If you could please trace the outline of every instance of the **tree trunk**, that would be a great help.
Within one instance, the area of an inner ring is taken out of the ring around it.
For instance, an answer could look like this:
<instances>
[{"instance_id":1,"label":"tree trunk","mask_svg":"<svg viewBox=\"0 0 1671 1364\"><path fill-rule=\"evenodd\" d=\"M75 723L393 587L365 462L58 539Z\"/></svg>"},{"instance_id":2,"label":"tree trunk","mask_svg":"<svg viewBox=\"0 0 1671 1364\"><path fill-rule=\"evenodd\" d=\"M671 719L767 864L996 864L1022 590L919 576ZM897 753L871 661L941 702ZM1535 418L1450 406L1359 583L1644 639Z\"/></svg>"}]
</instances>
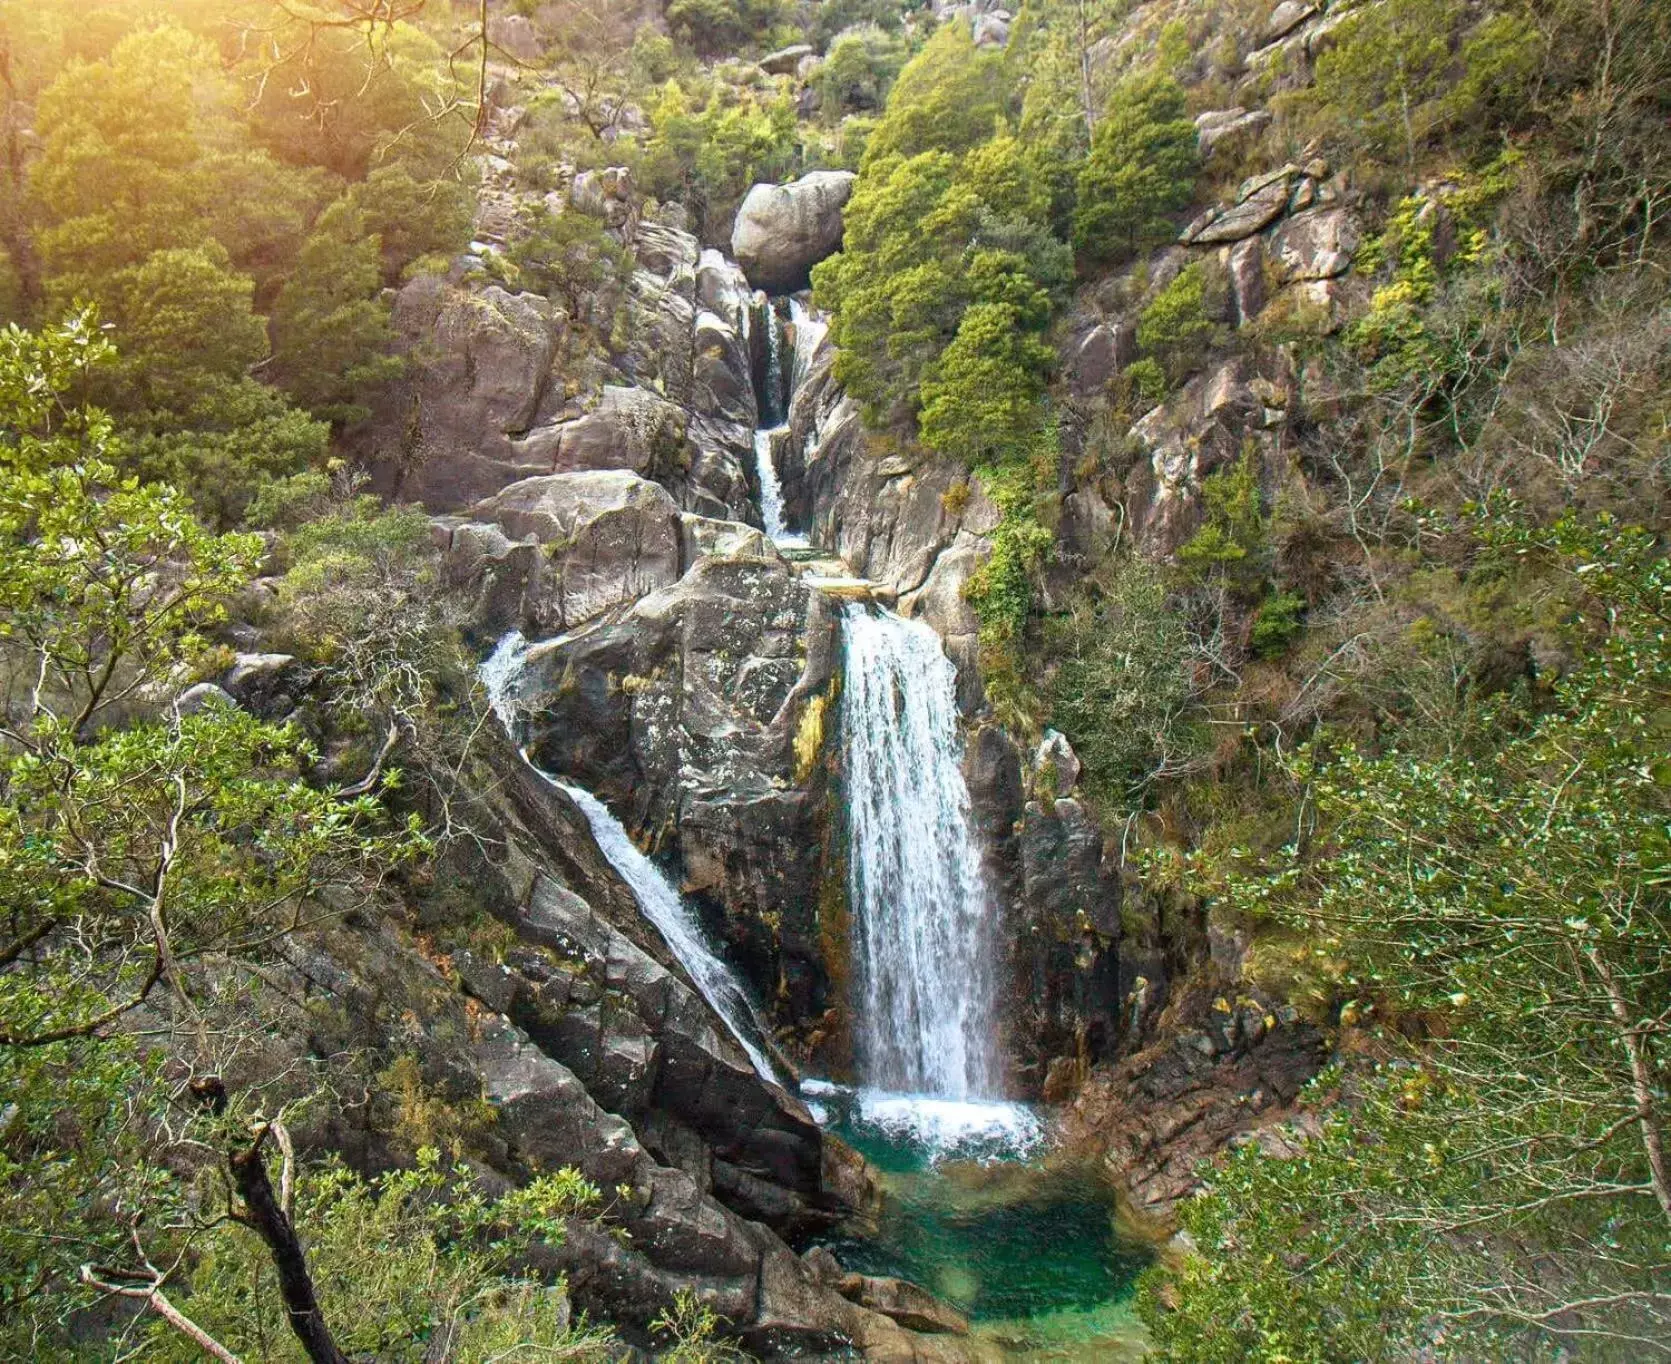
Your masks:
<instances>
[{"instance_id":1,"label":"tree trunk","mask_svg":"<svg viewBox=\"0 0 1671 1364\"><path fill-rule=\"evenodd\" d=\"M1631 1068L1633 1093L1642 1141L1656 1198L1667 1220L1671 1222L1671 1173L1668 1168L1663 1138L1655 1113L1655 1077L1645 1038L1633 1020L1632 1012L1611 968L1596 949L1589 948L1586 953L1606 990L1612 1016L1618 1025Z\"/></svg>"},{"instance_id":2,"label":"tree trunk","mask_svg":"<svg viewBox=\"0 0 1671 1364\"><path fill-rule=\"evenodd\" d=\"M264 1240L277 1272L288 1323L313 1364L349 1364L348 1357L338 1348L322 1316L300 1241L275 1195L261 1152L262 1139L258 1138L249 1148L228 1158L234 1183L245 1205L242 1220Z\"/></svg>"}]
</instances>

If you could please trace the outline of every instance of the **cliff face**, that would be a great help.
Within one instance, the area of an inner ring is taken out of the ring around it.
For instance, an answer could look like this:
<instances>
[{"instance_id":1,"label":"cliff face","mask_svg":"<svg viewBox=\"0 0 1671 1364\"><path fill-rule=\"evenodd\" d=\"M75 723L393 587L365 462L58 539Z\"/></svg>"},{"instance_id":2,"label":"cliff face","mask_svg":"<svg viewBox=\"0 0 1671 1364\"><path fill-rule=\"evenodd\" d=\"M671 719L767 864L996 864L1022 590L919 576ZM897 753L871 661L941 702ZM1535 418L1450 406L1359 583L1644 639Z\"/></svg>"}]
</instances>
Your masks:
<instances>
[{"instance_id":1,"label":"cliff face","mask_svg":"<svg viewBox=\"0 0 1671 1364\"><path fill-rule=\"evenodd\" d=\"M991 713L982 674L981 620L965 589L987 560L1005 515L962 465L867 425L833 376L834 348L817 322L764 307L737 265L684 229L679 209L655 206L622 169L571 175L565 189L535 194L501 173L483 189L478 252L403 289L396 308L414 370L359 439L382 489L431 510L448 580L484 644L506 628L555 642L534 655L529 738L536 761L597 791L672 868L803 1059L838 1074L847 1060L837 612L760 533L753 433L788 387L787 430L772 438L787 518L905 614L923 617L944 637L969 725L968 775L1001 899L1005 1042L1017 1091L1061 1101L1075 1093L1093 1064L1175 1038L1191 1008L1168 1000L1237 993L1236 953L1212 953L1201 907L1171 892L1149 892L1123 867L1120 830L1106 831L1070 771ZM1125 544L1163 562L1201 525L1201 482L1248 451L1274 468L1320 383L1260 319L1301 314L1334 327L1357 296L1351 260L1362 233L1350 184L1318 160L1265 167L1243 160L1269 116L1256 104L1205 113L1196 122L1207 163L1251 172L1223 201L1181 218L1179 242L1120 272L1084 281L1057 331L1063 421L1047 593L1067 599L1076 578ZM1130 424L1120 465L1085 458L1091 431L1120 389L1144 310L1192 266L1209 270L1208 313L1226 339L1197 375ZM564 302L496 279L492 262L548 214L587 215L624 251L631 269ZM649 1055L655 1043L636 1034L588 1045L626 1072L581 1077L638 1122L668 1122L669 1105L624 1058ZM1212 1063L1185 1087L1217 1139L1258 1118L1239 1070ZM1281 83L1301 81L1314 38L1328 21L1320 12L1232 35L1255 73L1273 49L1293 52ZM1153 15L1142 14L1093 57L1107 84L1154 38ZM514 168L524 111L509 103L495 112L493 154ZM600 1034L585 1005L575 1022L536 1036L553 1045ZM749 258L771 254L771 222L754 214ZM1116 1072L1116 1103L1153 1106ZM817 1199L818 1189L789 1180L783 1199ZM532 999L525 981L501 1001Z\"/></svg>"}]
</instances>

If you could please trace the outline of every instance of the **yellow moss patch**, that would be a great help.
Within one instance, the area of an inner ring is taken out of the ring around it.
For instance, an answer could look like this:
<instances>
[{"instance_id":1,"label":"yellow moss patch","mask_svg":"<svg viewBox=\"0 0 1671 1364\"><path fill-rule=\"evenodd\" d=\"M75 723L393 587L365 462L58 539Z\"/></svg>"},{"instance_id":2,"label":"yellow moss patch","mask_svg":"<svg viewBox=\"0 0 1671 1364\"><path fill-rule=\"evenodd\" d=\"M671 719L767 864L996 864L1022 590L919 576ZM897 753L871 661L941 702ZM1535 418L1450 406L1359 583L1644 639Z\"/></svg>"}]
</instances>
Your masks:
<instances>
[{"instance_id":1,"label":"yellow moss patch","mask_svg":"<svg viewBox=\"0 0 1671 1364\"><path fill-rule=\"evenodd\" d=\"M825 734L825 718L828 706L828 697L820 693L811 698L802 714L793 743L794 761L794 778L797 783L803 783L810 777L822 750Z\"/></svg>"}]
</instances>

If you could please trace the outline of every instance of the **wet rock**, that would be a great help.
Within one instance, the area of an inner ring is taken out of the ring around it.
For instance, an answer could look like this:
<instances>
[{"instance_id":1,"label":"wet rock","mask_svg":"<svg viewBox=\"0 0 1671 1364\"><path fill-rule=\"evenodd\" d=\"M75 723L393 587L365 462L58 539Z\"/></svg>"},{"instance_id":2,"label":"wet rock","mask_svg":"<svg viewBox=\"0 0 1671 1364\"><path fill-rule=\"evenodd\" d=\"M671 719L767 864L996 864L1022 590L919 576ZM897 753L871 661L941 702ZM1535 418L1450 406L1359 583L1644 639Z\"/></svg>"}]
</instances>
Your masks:
<instances>
[{"instance_id":1,"label":"wet rock","mask_svg":"<svg viewBox=\"0 0 1671 1364\"><path fill-rule=\"evenodd\" d=\"M543 52L544 45L533 23L527 16L519 14L503 14L490 17L488 24L488 38L492 45L518 62L530 63L539 59Z\"/></svg>"},{"instance_id":2,"label":"wet rock","mask_svg":"<svg viewBox=\"0 0 1671 1364\"><path fill-rule=\"evenodd\" d=\"M183 691L174 701L173 708L177 714L183 717L197 714L218 705L233 708L237 703L225 689L211 682L201 682Z\"/></svg>"},{"instance_id":3,"label":"wet rock","mask_svg":"<svg viewBox=\"0 0 1671 1364\"><path fill-rule=\"evenodd\" d=\"M732 254L754 286L776 294L806 287L811 267L840 248L843 228L842 212L857 177L846 171L813 171L788 184L757 184L750 189L738 211L731 238Z\"/></svg>"},{"instance_id":4,"label":"wet rock","mask_svg":"<svg viewBox=\"0 0 1671 1364\"><path fill-rule=\"evenodd\" d=\"M1088 397L1100 393L1111 379L1138 357L1135 328L1124 321L1111 325L1100 323L1090 329L1071 347L1067 365L1069 379L1077 396Z\"/></svg>"},{"instance_id":5,"label":"wet rock","mask_svg":"<svg viewBox=\"0 0 1671 1364\"><path fill-rule=\"evenodd\" d=\"M591 470L626 470L650 478L672 473L680 458L688 458L685 448L688 418L684 410L643 388L605 385L596 408L585 415L537 429L517 444L527 464L545 463L550 473L568 473Z\"/></svg>"},{"instance_id":6,"label":"wet rock","mask_svg":"<svg viewBox=\"0 0 1671 1364\"><path fill-rule=\"evenodd\" d=\"M292 655L280 653L240 653L235 656L233 665L221 679L221 686L243 707L265 718L281 718L294 708L294 699L303 683L300 666Z\"/></svg>"},{"instance_id":7,"label":"wet rock","mask_svg":"<svg viewBox=\"0 0 1671 1364\"><path fill-rule=\"evenodd\" d=\"M1290 1012L1284 1015L1255 992L1234 1001L1214 993L1212 981L1198 977L1167 1010L1176 1030L1117 1063L1096 1068L1064 1117L1064 1139L1069 1148L1101 1154L1106 1171L1124 1187L1138 1211L1167 1220L1178 1202L1198 1187L1200 1164L1239 1140L1265 1141L1260 1134L1307 1117L1292 1106L1306 1082L1322 1068L1329 1052L1323 1035Z\"/></svg>"},{"instance_id":8,"label":"wet rock","mask_svg":"<svg viewBox=\"0 0 1671 1364\"><path fill-rule=\"evenodd\" d=\"M372 428L369 439L385 443L367 452L378 488L417 501L433 512L454 511L527 474L543 470L526 468L514 439L533 425L548 390L554 361L568 324L566 316L541 295L511 294L495 284L475 292L431 276L421 276L399 290L393 319L413 361L411 376L386 400L390 408Z\"/></svg>"},{"instance_id":9,"label":"wet rock","mask_svg":"<svg viewBox=\"0 0 1671 1364\"><path fill-rule=\"evenodd\" d=\"M641 600L620 618L531 657L527 676L533 748L546 769L571 775L614 806L630 827L659 836L687 894L722 915L728 954L792 1019L814 1019L828 1007L817 917L822 808L797 781L795 744L810 704L832 677L839 634L837 607L805 585L779 556L750 554L746 529L686 524L689 535L732 541L741 553L703 557L676 583ZM816 757L823 730L815 724L808 740Z\"/></svg>"},{"instance_id":10,"label":"wet rock","mask_svg":"<svg viewBox=\"0 0 1671 1364\"><path fill-rule=\"evenodd\" d=\"M1032 765L1035 785L1047 787L1054 796L1063 797L1071 795L1078 782L1082 770L1080 761L1066 736L1053 729L1046 729L1034 753Z\"/></svg>"},{"instance_id":11,"label":"wet rock","mask_svg":"<svg viewBox=\"0 0 1671 1364\"><path fill-rule=\"evenodd\" d=\"M608 227L619 228L629 220L634 203L634 185L630 169L625 167L611 167L603 169L577 172L570 184L569 199L575 209L602 220Z\"/></svg>"},{"instance_id":12,"label":"wet rock","mask_svg":"<svg viewBox=\"0 0 1671 1364\"><path fill-rule=\"evenodd\" d=\"M1257 238L1251 238L1235 245L1228 254L1227 270L1237 326L1244 326L1258 316L1265 303L1266 282L1265 275L1265 243Z\"/></svg>"},{"instance_id":13,"label":"wet rock","mask_svg":"<svg viewBox=\"0 0 1671 1364\"><path fill-rule=\"evenodd\" d=\"M915 1284L903 1279L852 1274L843 1276L838 1286L843 1296L872 1310L883 1314L911 1330L927 1333L968 1335L969 1323L964 1315Z\"/></svg>"}]
</instances>

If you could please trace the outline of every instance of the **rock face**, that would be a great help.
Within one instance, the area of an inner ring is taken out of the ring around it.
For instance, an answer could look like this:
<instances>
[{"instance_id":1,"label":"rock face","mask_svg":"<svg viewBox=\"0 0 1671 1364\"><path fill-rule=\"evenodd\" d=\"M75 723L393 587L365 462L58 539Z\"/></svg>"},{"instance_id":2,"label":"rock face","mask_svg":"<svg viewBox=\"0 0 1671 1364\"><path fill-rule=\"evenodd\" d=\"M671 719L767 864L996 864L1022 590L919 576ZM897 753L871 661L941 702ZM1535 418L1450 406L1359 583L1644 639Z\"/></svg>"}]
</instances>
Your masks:
<instances>
[{"instance_id":1,"label":"rock face","mask_svg":"<svg viewBox=\"0 0 1671 1364\"><path fill-rule=\"evenodd\" d=\"M568 326L567 318L543 296L509 293L495 284L476 292L433 276L420 276L400 290L393 315L398 332L423 348L424 362L405 395L417 418L386 434L399 444L374 463L380 484L439 511L465 506L528 473L550 471L527 463L515 440L533 425L550 400L553 366Z\"/></svg>"},{"instance_id":2,"label":"rock face","mask_svg":"<svg viewBox=\"0 0 1671 1364\"><path fill-rule=\"evenodd\" d=\"M683 568L682 527L679 514L667 490L628 471L611 470L541 476L512 484L472 509L475 521L450 529L447 574L456 586L474 586L485 606L479 614L484 623L506 629L514 624L536 638L574 628L676 580Z\"/></svg>"},{"instance_id":3,"label":"rock face","mask_svg":"<svg viewBox=\"0 0 1671 1364\"><path fill-rule=\"evenodd\" d=\"M1258 995L1215 996L1208 980L1198 980L1169 1009L1163 1038L1092 1077L1065 1117L1067 1145L1101 1155L1106 1171L1126 1190L1138 1211L1169 1222L1177 1202L1199 1188L1199 1165L1232 1141L1255 1140L1281 1154L1283 1124L1308 1118L1293 1106L1303 1086L1323 1067L1328 1051L1322 1035L1287 1007ZM1130 1007L1141 1007L1145 982L1131 991Z\"/></svg>"},{"instance_id":4,"label":"rock face","mask_svg":"<svg viewBox=\"0 0 1671 1364\"><path fill-rule=\"evenodd\" d=\"M794 75L804 59L813 55L815 51L811 45L802 43L791 45L768 54L759 60L758 66L769 75Z\"/></svg>"},{"instance_id":5,"label":"rock face","mask_svg":"<svg viewBox=\"0 0 1671 1364\"><path fill-rule=\"evenodd\" d=\"M817 909L826 878L823 793L807 780L823 740L822 721L839 638L836 605L803 583L774 552L770 555L702 558L678 583L643 598L619 619L530 654L526 671L532 752L547 770L569 774L613 806L630 827L647 832L678 871L683 889L710 910L733 959L791 1023L818 1018L829 1004Z\"/></svg>"},{"instance_id":6,"label":"rock face","mask_svg":"<svg viewBox=\"0 0 1671 1364\"><path fill-rule=\"evenodd\" d=\"M524 477L591 469L625 469L663 483L682 510L733 520L754 516L746 474L756 413L747 336L750 288L739 267L715 253L704 254L694 236L663 223L641 221L630 174L615 168L576 175L561 211L590 213L623 240L636 262L623 290L607 287L582 299L578 322L542 296L483 283L469 257L445 279L424 275L401 288L394 319L412 362L408 376L385 395L375 419L353 437L380 491L420 502L433 513L457 513ZM612 349L581 364L569 350L597 345L600 334ZM595 387L574 382L590 373Z\"/></svg>"},{"instance_id":7,"label":"rock face","mask_svg":"<svg viewBox=\"0 0 1671 1364\"><path fill-rule=\"evenodd\" d=\"M983 698L978 669L978 620L962 589L991 552L987 538L1002 516L960 465L914 446L880 457L872 448L857 409L836 384L831 370L835 352L827 337L822 340L790 405L788 441L778 449L789 523L812 526L814 540L878 585L903 615L923 618L939 632L959 673L959 704L967 713L978 709Z\"/></svg>"},{"instance_id":8,"label":"rock face","mask_svg":"<svg viewBox=\"0 0 1671 1364\"><path fill-rule=\"evenodd\" d=\"M814 171L787 185L757 184L751 188L738 210L731 239L732 253L753 286L776 294L806 287L811 267L840 248L843 228L842 212L857 177L846 171Z\"/></svg>"}]
</instances>

